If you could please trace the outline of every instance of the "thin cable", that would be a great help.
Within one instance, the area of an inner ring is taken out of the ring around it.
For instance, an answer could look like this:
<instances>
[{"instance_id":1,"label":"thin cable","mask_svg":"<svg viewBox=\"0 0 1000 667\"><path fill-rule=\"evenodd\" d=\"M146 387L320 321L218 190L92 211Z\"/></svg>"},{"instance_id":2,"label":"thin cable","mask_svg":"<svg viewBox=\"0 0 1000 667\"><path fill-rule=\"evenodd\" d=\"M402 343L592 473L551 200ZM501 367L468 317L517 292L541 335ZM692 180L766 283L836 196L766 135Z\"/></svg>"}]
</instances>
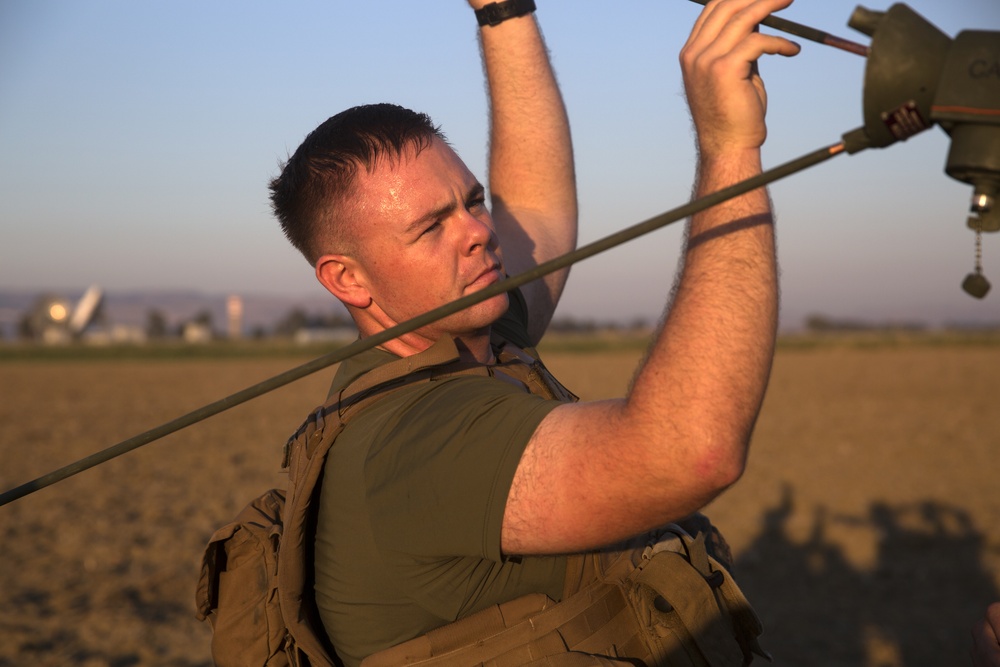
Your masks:
<instances>
[{"instance_id":1,"label":"thin cable","mask_svg":"<svg viewBox=\"0 0 1000 667\"><path fill-rule=\"evenodd\" d=\"M1 506L224 411L376 346L548 274L733 198L820 163L842 152L845 146L841 143L819 150L630 227L540 265L533 269L509 278L383 331L367 337L191 412L185 415L0 494Z\"/></svg>"}]
</instances>

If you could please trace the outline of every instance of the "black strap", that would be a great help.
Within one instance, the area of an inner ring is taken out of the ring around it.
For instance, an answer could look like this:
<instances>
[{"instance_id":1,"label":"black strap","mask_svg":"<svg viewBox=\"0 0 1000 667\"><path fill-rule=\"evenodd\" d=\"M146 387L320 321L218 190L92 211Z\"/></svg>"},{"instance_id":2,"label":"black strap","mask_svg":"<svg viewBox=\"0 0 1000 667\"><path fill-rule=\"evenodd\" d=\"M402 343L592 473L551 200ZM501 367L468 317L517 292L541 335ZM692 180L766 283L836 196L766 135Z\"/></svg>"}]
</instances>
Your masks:
<instances>
[{"instance_id":1,"label":"black strap","mask_svg":"<svg viewBox=\"0 0 1000 667\"><path fill-rule=\"evenodd\" d=\"M475 11L479 26L495 26L506 20L526 15L535 11L536 7L534 0L504 0L500 2L493 2Z\"/></svg>"}]
</instances>

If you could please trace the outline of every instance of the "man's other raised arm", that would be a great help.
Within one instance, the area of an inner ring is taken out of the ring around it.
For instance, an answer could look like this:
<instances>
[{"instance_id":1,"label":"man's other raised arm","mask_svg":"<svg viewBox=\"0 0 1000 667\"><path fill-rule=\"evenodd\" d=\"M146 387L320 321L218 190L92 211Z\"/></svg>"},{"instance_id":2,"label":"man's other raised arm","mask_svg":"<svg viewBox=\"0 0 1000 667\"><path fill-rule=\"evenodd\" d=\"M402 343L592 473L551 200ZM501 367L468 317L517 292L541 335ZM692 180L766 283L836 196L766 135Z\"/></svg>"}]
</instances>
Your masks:
<instances>
[{"instance_id":1,"label":"man's other raised arm","mask_svg":"<svg viewBox=\"0 0 1000 667\"><path fill-rule=\"evenodd\" d=\"M744 468L751 434L766 390L773 354L777 320L777 271L770 204L766 191L759 189L699 213L690 221L683 268L664 323L625 400L560 405L541 421L523 454L508 495L501 537L503 551L510 554L579 552L597 548L682 518L702 507L739 478ZM760 173L760 147L765 138L765 90L754 65L765 54L795 55L799 47L785 39L755 32L756 25L772 12L785 8L792 0L712 0L699 18L680 56L687 95L698 136L699 160L696 195L705 195Z\"/></svg>"},{"instance_id":2,"label":"man's other raised arm","mask_svg":"<svg viewBox=\"0 0 1000 667\"><path fill-rule=\"evenodd\" d=\"M490 98L490 138L489 183L493 218L501 243L507 272L512 276L575 248L577 235L577 200L572 147L567 115L534 13L480 28L482 50ZM529 309L529 334L537 344L549 323L569 273L567 268L522 287ZM474 10L489 4L488 0L468 0Z\"/></svg>"}]
</instances>

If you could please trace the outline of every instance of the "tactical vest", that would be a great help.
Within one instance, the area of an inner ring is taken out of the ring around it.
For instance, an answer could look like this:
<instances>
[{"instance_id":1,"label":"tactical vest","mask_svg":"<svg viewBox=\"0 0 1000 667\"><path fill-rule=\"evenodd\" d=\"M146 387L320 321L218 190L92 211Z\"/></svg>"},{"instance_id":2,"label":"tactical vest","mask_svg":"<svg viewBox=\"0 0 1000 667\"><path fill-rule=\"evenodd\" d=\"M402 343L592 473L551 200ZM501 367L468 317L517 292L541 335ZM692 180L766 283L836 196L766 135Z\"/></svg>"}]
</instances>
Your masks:
<instances>
[{"instance_id":1,"label":"tactical vest","mask_svg":"<svg viewBox=\"0 0 1000 667\"><path fill-rule=\"evenodd\" d=\"M566 595L559 604L542 594L530 595L487 609L364 659L363 667L422 665L429 667L507 666L664 665L719 666L750 664L753 652L764 656L755 640L762 630L758 619L724 567L706 553L704 533L693 538L675 525L648 544L569 558ZM282 467L289 472L289 491L273 489L257 498L231 522L213 534L206 549L196 596L199 618L212 622L212 657L219 667L339 666L326 635L313 600L312 551L320 483L327 453L351 417L372 402L404 386L454 375L487 375L548 399L577 401L528 351L495 340L495 364L462 362L452 339L442 339L427 351L385 364L365 373L315 410L285 444Z\"/></svg>"}]
</instances>

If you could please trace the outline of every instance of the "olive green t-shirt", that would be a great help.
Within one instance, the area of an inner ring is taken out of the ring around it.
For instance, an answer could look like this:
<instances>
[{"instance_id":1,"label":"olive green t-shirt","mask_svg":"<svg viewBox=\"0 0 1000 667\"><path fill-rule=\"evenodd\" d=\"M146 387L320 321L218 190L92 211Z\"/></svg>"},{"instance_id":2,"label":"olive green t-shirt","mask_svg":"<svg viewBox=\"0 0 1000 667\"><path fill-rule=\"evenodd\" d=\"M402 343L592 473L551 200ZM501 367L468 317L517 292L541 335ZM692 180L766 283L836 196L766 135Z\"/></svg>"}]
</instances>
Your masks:
<instances>
[{"instance_id":1,"label":"olive green t-shirt","mask_svg":"<svg viewBox=\"0 0 1000 667\"><path fill-rule=\"evenodd\" d=\"M566 565L563 557L507 557L500 549L501 524L508 492L521 455L537 425L559 403L526 393L510 383L482 375L440 378L395 391L355 414L330 450L324 472L315 546L316 599L324 626L345 665L356 665L362 658L487 607L538 591L559 600ZM333 385L338 389L363 371L398 358L383 350L372 350L342 364ZM496 328L523 346L526 341L523 303L516 294L509 312Z\"/></svg>"}]
</instances>

